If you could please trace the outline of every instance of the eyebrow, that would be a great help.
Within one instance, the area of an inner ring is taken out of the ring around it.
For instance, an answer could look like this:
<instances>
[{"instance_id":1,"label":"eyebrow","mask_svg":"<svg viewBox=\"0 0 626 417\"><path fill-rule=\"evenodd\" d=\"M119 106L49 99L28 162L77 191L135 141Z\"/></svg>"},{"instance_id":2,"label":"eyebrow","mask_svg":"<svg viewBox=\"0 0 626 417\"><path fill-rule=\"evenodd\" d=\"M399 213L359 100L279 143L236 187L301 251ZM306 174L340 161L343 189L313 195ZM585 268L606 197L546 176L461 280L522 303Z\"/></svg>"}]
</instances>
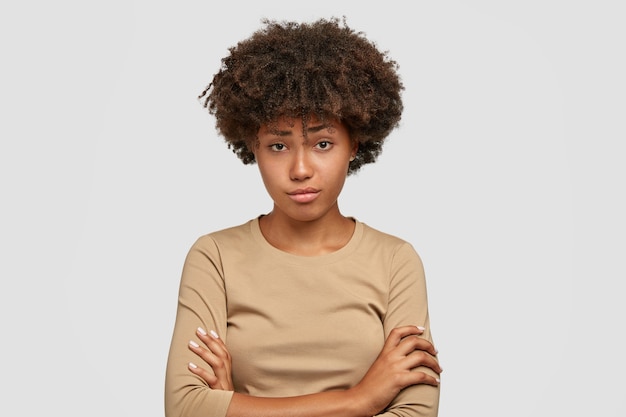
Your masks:
<instances>
[{"instance_id":1,"label":"eyebrow","mask_svg":"<svg viewBox=\"0 0 626 417\"><path fill-rule=\"evenodd\" d=\"M309 127L307 127L306 132L307 133L316 133L325 129L332 127L329 125L322 124L320 125ZM278 136L289 136L293 134L293 130L272 130L271 133Z\"/></svg>"}]
</instances>

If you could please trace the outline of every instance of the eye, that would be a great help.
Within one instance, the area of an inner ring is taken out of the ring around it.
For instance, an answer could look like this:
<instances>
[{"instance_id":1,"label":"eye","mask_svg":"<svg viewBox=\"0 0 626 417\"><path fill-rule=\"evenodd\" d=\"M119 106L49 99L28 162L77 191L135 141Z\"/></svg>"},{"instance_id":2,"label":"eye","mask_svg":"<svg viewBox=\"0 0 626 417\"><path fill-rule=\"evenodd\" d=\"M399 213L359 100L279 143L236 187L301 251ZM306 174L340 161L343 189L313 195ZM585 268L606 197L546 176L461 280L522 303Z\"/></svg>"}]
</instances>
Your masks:
<instances>
[{"instance_id":1,"label":"eye","mask_svg":"<svg viewBox=\"0 0 626 417\"><path fill-rule=\"evenodd\" d=\"M285 145L281 143L273 143L275 144L271 144L269 147L272 151L276 151L277 152L281 151L285 149Z\"/></svg>"},{"instance_id":2,"label":"eye","mask_svg":"<svg viewBox=\"0 0 626 417\"><path fill-rule=\"evenodd\" d=\"M317 143L316 146L318 148L324 150L330 149L332 146L332 142L324 140Z\"/></svg>"}]
</instances>

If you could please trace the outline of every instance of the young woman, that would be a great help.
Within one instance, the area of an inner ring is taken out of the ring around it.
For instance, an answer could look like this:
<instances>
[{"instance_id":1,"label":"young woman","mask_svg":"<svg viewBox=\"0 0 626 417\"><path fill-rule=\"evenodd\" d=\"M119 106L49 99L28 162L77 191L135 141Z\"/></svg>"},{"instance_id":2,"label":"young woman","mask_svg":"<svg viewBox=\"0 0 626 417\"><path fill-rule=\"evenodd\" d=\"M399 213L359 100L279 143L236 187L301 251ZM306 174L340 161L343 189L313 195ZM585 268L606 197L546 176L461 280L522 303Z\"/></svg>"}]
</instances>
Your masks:
<instances>
[{"instance_id":1,"label":"young woman","mask_svg":"<svg viewBox=\"0 0 626 417\"><path fill-rule=\"evenodd\" d=\"M347 176L376 159L388 134L396 127L402 114L401 85L396 63L363 36L335 18L308 23L264 21L264 27L233 47L202 97L220 132L243 163L256 163L273 204L271 211L243 224L200 237L190 249L183 268L176 321L167 367L165 401L167 417L306 416L437 416L440 369L431 337L424 274L420 258L409 243L384 233L340 212L337 201Z\"/></svg>"}]
</instances>

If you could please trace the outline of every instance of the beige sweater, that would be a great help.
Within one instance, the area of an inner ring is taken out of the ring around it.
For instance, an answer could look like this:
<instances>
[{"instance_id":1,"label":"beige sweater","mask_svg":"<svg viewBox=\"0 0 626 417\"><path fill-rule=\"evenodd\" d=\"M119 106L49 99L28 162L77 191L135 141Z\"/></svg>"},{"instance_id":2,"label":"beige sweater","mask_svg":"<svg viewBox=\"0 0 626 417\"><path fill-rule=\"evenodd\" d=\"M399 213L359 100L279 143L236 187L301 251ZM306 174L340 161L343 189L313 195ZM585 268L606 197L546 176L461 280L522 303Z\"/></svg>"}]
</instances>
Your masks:
<instances>
[{"instance_id":1,"label":"beige sweater","mask_svg":"<svg viewBox=\"0 0 626 417\"><path fill-rule=\"evenodd\" d=\"M165 390L166 417L224 417L233 392L213 390L187 369L188 362L202 363L187 347L190 339L198 341L194 331L199 327L216 331L224 340L233 358L233 379L236 392L269 397L291 396L347 388L358 383L378 355L389 332L395 327L412 324L427 327L423 336L431 340L423 265L411 245L401 239L380 232L358 221L353 236L347 245L334 253L315 257L296 256L277 249L264 240L257 218L242 225L200 237L191 248L185 262L181 279L177 314L167 367ZM402 390L382 416L437 416L439 387L416 385Z\"/></svg>"}]
</instances>

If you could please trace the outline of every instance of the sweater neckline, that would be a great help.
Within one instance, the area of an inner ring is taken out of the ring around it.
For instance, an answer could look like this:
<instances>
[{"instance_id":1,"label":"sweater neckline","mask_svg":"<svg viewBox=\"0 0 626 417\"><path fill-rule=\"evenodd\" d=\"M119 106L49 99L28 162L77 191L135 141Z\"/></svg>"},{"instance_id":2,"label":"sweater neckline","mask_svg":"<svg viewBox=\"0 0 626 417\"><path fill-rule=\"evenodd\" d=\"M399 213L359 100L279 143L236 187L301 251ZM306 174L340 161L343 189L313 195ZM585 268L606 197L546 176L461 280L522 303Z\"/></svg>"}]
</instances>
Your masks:
<instances>
[{"instance_id":1,"label":"sweater neckline","mask_svg":"<svg viewBox=\"0 0 626 417\"><path fill-rule=\"evenodd\" d=\"M292 264L307 265L323 265L339 261L343 259L355 251L361 240L364 230L364 225L355 218L351 218L355 223L355 229L349 241L341 248L333 252L326 254L314 256L308 256L292 254L284 251L275 247L268 242L263 235L260 228L259 220L261 215L249 222L251 232L255 240L261 247L261 249L269 255L280 258L280 261Z\"/></svg>"}]
</instances>

